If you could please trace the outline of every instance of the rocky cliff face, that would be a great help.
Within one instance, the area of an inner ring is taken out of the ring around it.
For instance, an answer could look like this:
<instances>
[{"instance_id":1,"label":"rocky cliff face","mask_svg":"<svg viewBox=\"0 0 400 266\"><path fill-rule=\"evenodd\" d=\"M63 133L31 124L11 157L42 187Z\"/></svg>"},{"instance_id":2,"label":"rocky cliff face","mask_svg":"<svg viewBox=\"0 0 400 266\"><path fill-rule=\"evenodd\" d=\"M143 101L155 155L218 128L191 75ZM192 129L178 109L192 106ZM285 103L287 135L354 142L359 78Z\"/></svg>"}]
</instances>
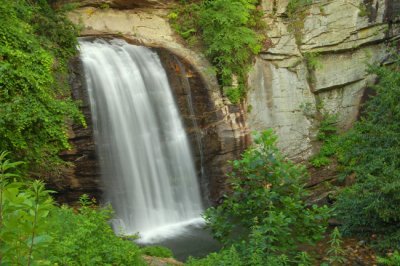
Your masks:
<instances>
[{"instance_id":1,"label":"rocky cliff face","mask_svg":"<svg viewBox=\"0 0 400 266\"><path fill-rule=\"evenodd\" d=\"M70 13L70 18L83 27L82 36L110 36L117 37L157 49L167 71L188 132L192 142L200 176L202 163L209 181L207 187L213 202L217 202L224 188L224 174L227 170L226 160L235 158L248 143L250 130L262 130L273 127L279 137L279 146L289 156L298 160L306 160L315 150L315 137L322 113L338 114L339 126L343 129L348 129L357 118L365 90L375 79L366 72L368 63L375 64L384 63L387 55L387 41L400 37L399 17L400 7L397 0L315 0L313 4L305 7L293 15L288 15L287 8L288 0L262 0L262 7L265 12L265 20L268 26L268 48L255 59L254 66L249 76L250 91L244 107L230 105L222 95L215 78L208 70L210 66L201 53L190 50L171 28L167 18L172 1L142 0L87 0L80 2L82 6Z\"/></svg>"},{"instance_id":2,"label":"rocky cliff face","mask_svg":"<svg viewBox=\"0 0 400 266\"><path fill-rule=\"evenodd\" d=\"M229 167L226 162L237 157L249 143L248 131L245 125L245 114L242 107L230 105L222 95L215 77L209 73L210 65L201 54L185 47L171 29L167 17L169 10L152 7L119 10L110 8L97 8L90 5L76 10L70 14L70 18L77 23L83 23L84 27L81 35L103 38L122 38L131 43L143 45L153 48L157 51L166 70L188 133L191 141L199 176L203 185L203 194L213 203L218 202L225 187L225 174Z\"/></svg>"},{"instance_id":3,"label":"rocky cliff face","mask_svg":"<svg viewBox=\"0 0 400 266\"><path fill-rule=\"evenodd\" d=\"M83 72L83 67L78 56L70 61L70 83L72 91L72 98L80 103L80 108L86 120L87 126L77 125L71 125L69 137L69 140L72 145L73 149L66 151L61 154L61 158L65 161L70 163L71 165L64 174L65 178L57 182L53 187L58 192L55 196L58 201L64 203L73 203L77 201L82 194L86 194L97 199L101 199L102 189L100 174L100 167L96 155L89 99L88 93L85 88Z\"/></svg>"},{"instance_id":4,"label":"rocky cliff face","mask_svg":"<svg viewBox=\"0 0 400 266\"><path fill-rule=\"evenodd\" d=\"M265 12L265 20L268 26L269 48L261 53L256 60L254 68L249 78L251 89L248 96L248 105L252 107L247 120L250 129L258 130L273 127L279 135L279 146L293 159L304 160L313 153L315 136L322 113L338 114L339 127L344 130L348 129L357 118L365 89L374 82L374 77L367 73L367 65L384 63L387 56L387 41L399 37L399 20L400 8L397 0L319 0L292 15L288 15L287 8L288 0L266 0L261 2Z\"/></svg>"}]
</instances>

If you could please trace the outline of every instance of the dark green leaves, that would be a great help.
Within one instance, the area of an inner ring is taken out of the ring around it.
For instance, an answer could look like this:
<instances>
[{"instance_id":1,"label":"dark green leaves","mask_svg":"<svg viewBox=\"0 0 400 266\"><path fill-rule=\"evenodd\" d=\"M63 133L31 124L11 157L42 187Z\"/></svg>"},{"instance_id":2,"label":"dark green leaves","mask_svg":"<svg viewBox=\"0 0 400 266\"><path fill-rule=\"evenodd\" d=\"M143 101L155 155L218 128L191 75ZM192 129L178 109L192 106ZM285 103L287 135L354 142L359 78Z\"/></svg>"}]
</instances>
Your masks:
<instances>
[{"instance_id":1,"label":"dark green leaves","mask_svg":"<svg viewBox=\"0 0 400 266\"><path fill-rule=\"evenodd\" d=\"M205 214L205 218L215 238L221 241L227 249L231 244L235 246L242 259L241 265L285 265L283 264L270 264L277 262L282 263L286 261L299 262L306 259L297 249L299 244L313 244L322 237L325 230L328 213L328 208L313 206L309 208L303 200L307 194L303 187L303 183L307 175L305 169L292 163L284 158L275 146L276 138L270 130L254 135L255 145L244 152L241 159L232 162L233 170L229 175L229 181L232 191L218 207L208 209ZM286 254L283 258L281 254Z\"/></svg>"},{"instance_id":2,"label":"dark green leaves","mask_svg":"<svg viewBox=\"0 0 400 266\"><path fill-rule=\"evenodd\" d=\"M64 207L56 207L50 195L51 191L46 190L42 181L32 181L16 182L15 180L18 176L16 167L20 165L20 161L15 163L6 159L6 153L0 153L0 265L139 265L145 265L141 258L142 253L137 246L130 241L123 240L115 235L108 222L112 215L111 207L101 208L94 205L92 200L85 196L81 198L82 207L75 209ZM158 248L158 253L167 256L168 250Z\"/></svg>"},{"instance_id":3,"label":"dark green leaves","mask_svg":"<svg viewBox=\"0 0 400 266\"><path fill-rule=\"evenodd\" d=\"M263 13L256 8L258 1L250 0L216 0L212 1L203 1L199 4L192 3L187 4L176 13L169 14L175 29L190 43L194 43L199 39L204 46L204 52L216 69L217 75L221 86L224 87L224 92L231 102L235 104L239 102L245 96L247 85L246 83L247 75L251 65L253 56L257 54L261 51L261 43L264 37L255 31L263 27L261 20Z\"/></svg>"},{"instance_id":4,"label":"dark green leaves","mask_svg":"<svg viewBox=\"0 0 400 266\"><path fill-rule=\"evenodd\" d=\"M354 174L356 181L354 185L343 190L338 199L337 206L338 214L344 224L344 232L362 235L367 235L375 234L379 236L381 248L399 247L400 233L399 229L400 221L400 213L398 209L400 202L400 117L399 105L400 99L400 74L399 67L400 61L397 55L394 65L385 67L372 67L371 71L378 75L378 82L374 87L377 94L368 101L362 120L356 123L353 129L342 137L339 143L342 149L339 159L344 166L346 174Z\"/></svg>"}]
</instances>

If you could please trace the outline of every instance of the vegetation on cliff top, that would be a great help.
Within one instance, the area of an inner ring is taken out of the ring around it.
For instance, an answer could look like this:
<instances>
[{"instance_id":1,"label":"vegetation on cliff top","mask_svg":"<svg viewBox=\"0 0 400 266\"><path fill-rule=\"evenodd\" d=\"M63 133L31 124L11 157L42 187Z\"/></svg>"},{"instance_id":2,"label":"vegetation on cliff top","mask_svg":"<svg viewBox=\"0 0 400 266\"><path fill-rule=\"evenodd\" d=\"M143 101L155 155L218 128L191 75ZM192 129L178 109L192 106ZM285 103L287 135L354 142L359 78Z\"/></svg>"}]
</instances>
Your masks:
<instances>
[{"instance_id":1,"label":"vegetation on cliff top","mask_svg":"<svg viewBox=\"0 0 400 266\"><path fill-rule=\"evenodd\" d=\"M245 95L247 87L247 75L250 69L253 57L261 51L264 35L256 32L264 27L261 19L263 14L261 10L257 9L258 0L205 0L203 1L186 1L174 12L170 14L173 26L178 33L191 44L195 43L204 45L204 52L214 66L220 85L223 87L225 95L229 98L232 103L238 103Z\"/></svg>"}]
</instances>

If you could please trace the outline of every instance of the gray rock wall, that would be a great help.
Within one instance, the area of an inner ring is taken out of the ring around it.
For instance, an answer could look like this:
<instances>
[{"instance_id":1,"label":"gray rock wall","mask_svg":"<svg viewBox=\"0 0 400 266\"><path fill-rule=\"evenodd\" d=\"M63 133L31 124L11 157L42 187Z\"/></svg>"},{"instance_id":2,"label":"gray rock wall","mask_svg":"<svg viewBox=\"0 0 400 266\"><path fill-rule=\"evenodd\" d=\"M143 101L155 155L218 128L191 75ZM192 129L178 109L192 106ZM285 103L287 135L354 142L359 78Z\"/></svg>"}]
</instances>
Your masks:
<instances>
[{"instance_id":1,"label":"gray rock wall","mask_svg":"<svg viewBox=\"0 0 400 266\"><path fill-rule=\"evenodd\" d=\"M292 16L288 16L287 8L288 0L279 0L273 1L265 0L262 4L264 9L270 43L269 49L263 51L257 59L249 78L250 89L247 103L251 111L248 115L248 126L253 130L260 130L272 127L278 135L280 148L294 159L305 160L315 152L315 139L321 114L326 112L338 115L338 124L341 129L348 129L357 118L365 88L374 82L374 77L367 73L367 64L379 64L385 61L387 54L387 42L392 39L399 38L399 20L400 8L397 0L317 0L311 5L305 7Z\"/></svg>"},{"instance_id":2,"label":"gray rock wall","mask_svg":"<svg viewBox=\"0 0 400 266\"><path fill-rule=\"evenodd\" d=\"M218 202L226 188L225 180L229 167L227 161L237 158L249 143L248 132L244 119L244 109L240 106L230 105L223 96L216 80L209 70L211 66L200 52L193 51L184 46L179 38L173 31L168 22L168 9L140 8L119 10L110 8L105 9L86 6L72 12L68 15L73 22L83 25L82 36L122 38L131 43L142 45L156 49L159 53L166 69L190 138L198 166L199 178L202 178L203 190L209 200L213 203ZM187 105L187 84L191 88L194 116L197 126L193 125L192 118ZM200 163L201 155L205 175L201 175ZM200 148L197 139L200 136L202 142Z\"/></svg>"},{"instance_id":3,"label":"gray rock wall","mask_svg":"<svg viewBox=\"0 0 400 266\"><path fill-rule=\"evenodd\" d=\"M307 6L294 16L288 16L287 9L288 0L262 0L262 7L266 13L264 18L268 28L268 47L256 58L248 80L250 88L245 106L232 106L223 96L214 76L209 71L210 65L200 51L192 51L174 32L168 22L168 15L171 1L143 0L88 0L80 1L81 7L68 14L72 21L82 26L82 36L104 36L109 35L147 46L163 48L161 54L175 92L189 134L194 147L198 145L196 138L202 136L202 149L209 183L208 189L213 202L217 202L225 189L225 173L230 169L226 161L237 157L249 142L249 131L254 130L264 130L272 127L279 137L279 146L290 157L297 160L305 160L315 152L317 146L315 138L322 113L338 114L339 126L344 130L350 127L358 116L365 90L375 79L366 72L367 64L381 64L387 56L386 43L400 36L399 16L400 6L397 0L315 0L312 5ZM193 101L197 128L193 126L193 121L186 105L187 92L184 87L187 79L193 91ZM72 184L84 183L75 167L73 173ZM184 67L186 72L178 71L176 67L179 61ZM196 157L199 166L200 155L197 148ZM104 3L110 6L105 8Z\"/></svg>"}]
</instances>

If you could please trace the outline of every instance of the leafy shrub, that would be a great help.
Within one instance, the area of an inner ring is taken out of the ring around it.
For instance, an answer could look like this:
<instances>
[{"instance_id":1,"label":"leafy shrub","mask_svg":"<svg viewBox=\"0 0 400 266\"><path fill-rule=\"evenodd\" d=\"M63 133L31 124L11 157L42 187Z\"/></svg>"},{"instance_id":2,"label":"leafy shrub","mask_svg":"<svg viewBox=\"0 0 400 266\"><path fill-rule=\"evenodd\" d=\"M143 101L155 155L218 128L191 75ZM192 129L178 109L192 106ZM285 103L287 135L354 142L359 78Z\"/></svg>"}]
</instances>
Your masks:
<instances>
[{"instance_id":1,"label":"leafy shrub","mask_svg":"<svg viewBox=\"0 0 400 266\"><path fill-rule=\"evenodd\" d=\"M250 68L252 57L261 51L261 42L264 37L256 33L256 30L263 27L261 20L262 12L256 8L257 0L220 0L208 1L204 0L200 4L194 3L186 4L177 11L170 14L174 27L181 36L190 42L194 40L200 40L205 47L205 53L217 70L217 74L221 87L231 87L225 91L227 96L233 103L238 103L243 97L247 86L246 81L248 72ZM233 80L236 76L238 84L233 87Z\"/></svg>"},{"instance_id":2,"label":"leafy shrub","mask_svg":"<svg viewBox=\"0 0 400 266\"><path fill-rule=\"evenodd\" d=\"M27 183L17 182L16 179L20 177L15 173L17 166L22 164L19 162L11 162L6 159L7 153L4 152L0 154L0 265L30 265L33 260L43 256L51 238L45 231L47 227L47 219L50 211L53 207L52 199L48 195L49 191L45 191L43 183L36 181ZM38 261L43 261L39 258Z\"/></svg>"},{"instance_id":3,"label":"leafy shrub","mask_svg":"<svg viewBox=\"0 0 400 266\"><path fill-rule=\"evenodd\" d=\"M319 154L318 155L313 157L310 161L311 165L317 168L319 168L323 166L329 165L331 162L330 158L327 157L323 155Z\"/></svg>"},{"instance_id":4,"label":"leafy shrub","mask_svg":"<svg viewBox=\"0 0 400 266\"><path fill-rule=\"evenodd\" d=\"M375 234L381 248L400 248L400 232L399 228L400 214L398 207L400 203L400 187L399 183L400 171L400 150L399 146L400 140L400 111L399 107L400 97L400 59L396 56L394 65L390 67L372 67L371 71L377 75L379 81L374 87L376 95L367 102L365 113L361 121L355 124L354 129L344 136L339 144L343 147L341 158L347 174L354 173L357 182L352 186L345 189L340 193L336 206L338 214L343 223L344 232L364 236Z\"/></svg>"},{"instance_id":5,"label":"leafy shrub","mask_svg":"<svg viewBox=\"0 0 400 266\"><path fill-rule=\"evenodd\" d=\"M343 240L342 242L341 237L341 235L337 227L335 227L330 236L330 238L329 242L330 246L327 252L327 259L329 264L326 265L330 265L333 266L340 265L344 265L347 260L346 261L345 255L345 251L342 247Z\"/></svg>"},{"instance_id":6,"label":"leafy shrub","mask_svg":"<svg viewBox=\"0 0 400 266\"><path fill-rule=\"evenodd\" d=\"M131 242L118 238L114 233L108 223L112 213L111 208L98 208L91 204L87 197L81 197L81 207L77 210L64 206L60 208L56 207L50 195L50 191L45 190L43 182L37 181L29 182L21 179L19 183L16 179L20 176L15 173L16 167L22 163L13 163L5 159L6 153L1 153L0 158L0 265L145 265L141 259L141 250Z\"/></svg>"},{"instance_id":7,"label":"leafy shrub","mask_svg":"<svg viewBox=\"0 0 400 266\"><path fill-rule=\"evenodd\" d=\"M245 251L239 252L235 245L232 246L221 251L217 253L213 253L209 254L206 258L202 259L197 259L191 258L187 261L186 265L191 266L242 266L246 265L257 266L278 266L289 265L290 261L286 255L270 255L267 257L261 258L262 251L261 249L254 253L247 252ZM301 264L304 266L309 266L313 264Z\"/></svg>"},{"instance_id":8,"label":"leafy shrub","mask_svg":"<svg viewBox=\"0 0 400 266\"><path fill-rule=\"evenodd\" d=\"M198 21L199 17L200 5L195 3L186 3L181 5L177 10L169 14L169 18L172 23L172 25L176 32L180 34L184 39L188 41L193 40L199 38L199 30Z\"/></svg>"},{"instance_id":9,"label":"leafy shrub","mask_svg":"<svg viewBox=\"0 0 400 266\"><path fill-rule=\"evenodd\" d=\"M110 207L104 208L99 208L90 203L87 199L83 198L83 203L77 212L68 207L63 207L55 209L50 218L51 219L50 228L52 228L52 236L54 240L51 246L51 251L48 257L49 261L63 265L144 265L140 257L141 253L140 249L131 242L118 238L114 233L108 222L113 213Z\"/></svg>"},{"instance_id":10,"label":"leafy shrub","mask_svg":"<svg viewBox=\"0 0 400 266\"><path fill-rule=\"evenodd\" d=\"M151 256L163 258L169 258L173 257L173 254L171 250L165 247L161 246L146 246L148 247L143 247L141 250L142 253L146 255Z\"/></svg>"},{"instance_id":11,"label":"leafy shrub","mask_svg":"<svg viewBox=\"0 0 400 266\"><path fill-rule=\"evenodd\" d=\"M383 258L385 257L378 257L377 261L382 265L392 266L396 266L400 265L400 253L397 251L396 251L391 255L390 256Z\"/></svg>"},{"instance_id":12,"label":"leafy shrub","mask_svg":"<svg viewBox=\"0 0 400 266\"><path fill-rule=\"evenodd\" d=\"M191 266L220 266L225 265L230 266L243 265L240 255L234 246L232 246L228 249L225 249L217 253L216 252L212 253L211 253L205 258L200 260L198 259L191 258L187 261L186 265Z\"/></svg>"},{"instance_id":13,"label":"leafy shrub","mask_svg":"<svg viewBox=\"0 0 400 266\"><path fill-rule=\"evenodd\" d=\"M241 87L234 88L236 87L228 87L224 88L224 93L227 98L228 96L228 98L232 104L238 104L245 94L245 90L242 85Z\"/></svg>"},{"instance_id":14,"label":"leafy shrub","mask_svg":"<svg viewBox=\"0 0 400 266\"><path fill-rule=\"evenodd\" d=\"M322 68L322 64L320 61L320 57L319 53L313 52L309 52L304 54L304 58L306 62L307 68L310 71L314 71Z\"/></svg>"},{"instance_id":15,"label":"leafy shrub","mask_svg":"<svg viewBox=\"0 0 400 266\"><path fill-rule=\"evenodd\" d=\"M318 132L317 139L323 143L318 153L311 158L310 161L311 165L317 168L331 164L331 157L337 154L338 150L339 150L338 141L339 140L337 124L337 116L325 113L320 123Z\"/></svg>"},{"instance_id":16,"label":"leafy shrub","mask_svg":"<svg viewBox=\"0 0 400 266\"><path fill-rule=\"evenodd\" d=\"M306 172L304 168L284 159L275 145L276 138L270 130L254 136L255 145L244 152L242 159L232 162L233 171L229 175L229 183L232 188L232 193L226 197L223 203L217 207L209 208L205 214L205 219L215 238L223 243L226 248L219 254L214 254L207 258L211 260L223 259L230 254L237 252L243 265L282 265L284 261L299 262L301 257L298 248L299 244L313 244L320 239L325 230L328 214L328 207L307 207L303 199L307 194L303 187L303 182L306 177ZM278 261L282 264L272 264ZM229 246L234 245L234 249Z\"/></svg>"},{"instance_id":17,"label":"leafy shrub","mask_svg":"<svg viewBox=\"0 0 400 266\"><path fill-rule=\"evenodd\" d=\"M0 0L0 16L2 20L0 27L0 133L0 150L9 150L15 158L27 161L27 167L39 173L60 163L57 156L61 150L68 149L67 130L68 123L72 120L83 122L83 118L76 106L69 98L70 91L66 89L66 61L76 52L76 31L72 24L67 22L63 15L55 13L48 5L46 1L14 1Z\"/></svg>"}]
</instances>

